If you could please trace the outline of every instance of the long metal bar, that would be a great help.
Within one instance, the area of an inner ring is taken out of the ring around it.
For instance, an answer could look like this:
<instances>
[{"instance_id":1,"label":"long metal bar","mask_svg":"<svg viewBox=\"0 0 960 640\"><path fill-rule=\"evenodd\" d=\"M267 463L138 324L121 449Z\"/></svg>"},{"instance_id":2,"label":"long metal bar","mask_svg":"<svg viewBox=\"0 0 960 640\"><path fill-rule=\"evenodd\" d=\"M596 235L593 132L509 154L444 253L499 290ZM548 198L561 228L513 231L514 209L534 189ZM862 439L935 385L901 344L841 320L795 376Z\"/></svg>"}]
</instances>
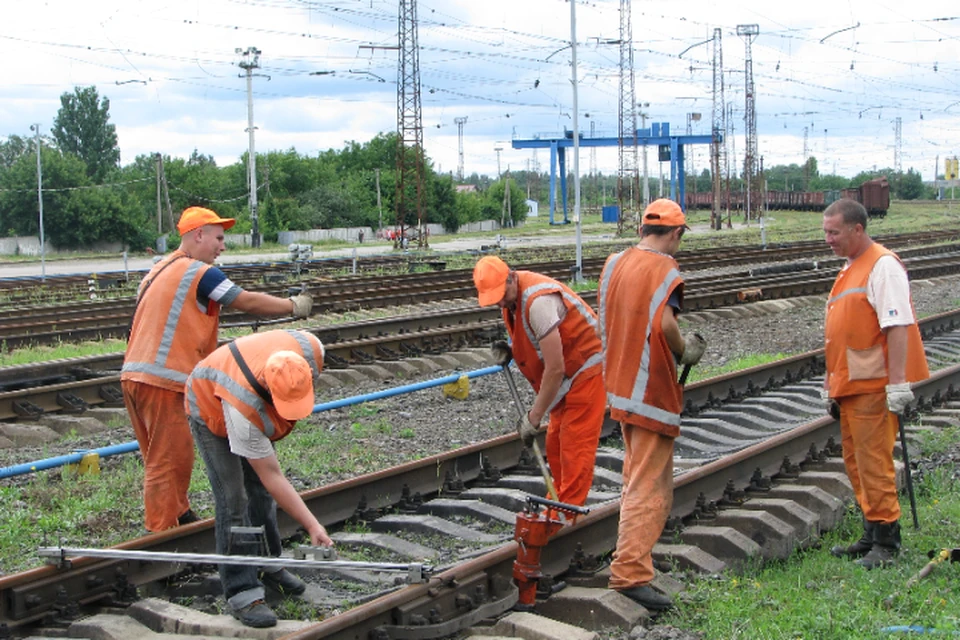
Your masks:
<instances>
[{"instance_id":1,"label":"long metal bar","mask_svg":"<svg viewBox=\"0 0 960 640\"><path fill-rule=\"evenodd\" d=\"M419 563L399 564L336 560L321 560L299 559L287 557L270 557L191 553L141 551L133 550L64 547L39 547L38 556L63 562L69 557L91 557L191 564L222 564L242 566L254 565L260 567L319 569L353 569L389 572L429 571L429 567Z\"/></svg>"},{"instance_id":2,"label":"long metal bar","mask_svg":"<svg viewBox=\"0 0 960 640\"><path fill-rule=\"evenodd\" d=\"M532 449L546 485L550 497L554 500L559 501L559 497L554 484L550 473L547 467L537 441L533 440L532 445ZM524 411L517 387L508 363L501 368L503 372L520 418L524 418Z\"/></svg>"},{"instance_id":3,"label":"long metal bar","mask_svg":"<svg viewBox=\"0 0 960 640\"><path fill-rule=\"evenodd\" d=\"M912 479L912 473L909 459L907 443L902 414L897 414L898 427L901 444L902 455L905 471L907 491L910 503L914 527L918 529L920 528L913 484Z\"/></svg>"}]
</instances>

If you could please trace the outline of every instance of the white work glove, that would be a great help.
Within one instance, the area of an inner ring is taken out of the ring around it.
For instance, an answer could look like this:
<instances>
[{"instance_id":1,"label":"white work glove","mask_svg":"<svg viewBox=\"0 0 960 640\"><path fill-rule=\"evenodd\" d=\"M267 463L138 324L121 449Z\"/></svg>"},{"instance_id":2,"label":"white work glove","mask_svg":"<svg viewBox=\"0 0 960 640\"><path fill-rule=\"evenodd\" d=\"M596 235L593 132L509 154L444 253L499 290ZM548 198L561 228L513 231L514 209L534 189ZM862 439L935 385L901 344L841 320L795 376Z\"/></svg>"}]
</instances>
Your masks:
<instances>
[{"instance_id":1,"label":"white work glove","mask_svg":"<svg viewBox=\"0 0 960 640\"><path fill-rule=\"evenodd\" d=\"M829 391L825 388L820 390L821 392L821 399L824 407L828 414L830 414L835 420L840 420L840 410L838 402L829 396Z\"/></svg>"},{"instance_id":2,"label":"white work glove","mask_svg":"<svg viewBox=\"0 0 960 640\"><path fill-rule=\"evenodd\" d=\"M517 423L517 431L526 447L530 447L532 444L539 430L538 426L530 422L529 415L526 411L521 419L519 419Z\"/></svg>"},{"instance_id":3,"label":"white work glove","mask_svg":"<svg viewBox=\"0 0 960 640\"><path fill-rule=\"evenodd\" d=\"M293 302L293 316L296 318L305 318L309 316L312 309L313 301L312 296L306 293L293 296L290 298Z\"/></svg>"},{"instance_id":4,"label":"white work glove","mask_svg":"<svg viewBox=\"0 0 960 640\"><path fill-rule=\"evenodd\" d=\"M910 387L909 383L901 383L897 384L890 384L886 385L887 405L889 411L896 414L902 414L907 405L913 401L915 397Z\"/></svg>"},{"instance_id":5,"label":"white work glove","mask_svg":"<svg viewBox=\"0 0 960 640\"><path fill-rule=\"evenodd\" d=\"M684 351L679 360L680 365L694 365L698 363L704 354L706 343L705 339L699 333L689 333L683 336L684 342Z\"/></svg>"}]
</instances>

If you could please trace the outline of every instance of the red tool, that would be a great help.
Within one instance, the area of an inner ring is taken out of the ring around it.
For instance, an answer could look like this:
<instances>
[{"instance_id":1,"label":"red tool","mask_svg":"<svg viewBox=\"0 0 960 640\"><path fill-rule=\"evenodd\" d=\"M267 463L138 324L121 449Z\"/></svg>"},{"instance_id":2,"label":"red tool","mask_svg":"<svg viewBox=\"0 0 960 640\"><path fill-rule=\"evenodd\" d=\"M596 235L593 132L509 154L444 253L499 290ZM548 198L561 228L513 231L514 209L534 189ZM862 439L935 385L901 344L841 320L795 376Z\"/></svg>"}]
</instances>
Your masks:
<instances>
[{"instance_id":1,"label":"red tool","mask_svg":"<svg viewBox=\"0 0 960 640\"><path fill-rule=\"evenodd\" d=\"M518 586L519 596L515 609L521 611L530 611L534 609L538 582L543 576L540 563L541 552L553 535L568 523L555 517L558 512L565 512L574 515L584 515L591 511L587 508L532 496L527 497L527 503L523 511L517 514L514 538L519 544L517 558L513 567L513 576ZM540 509L541 505L548 508Z\"/></svg>"}]
</instances>

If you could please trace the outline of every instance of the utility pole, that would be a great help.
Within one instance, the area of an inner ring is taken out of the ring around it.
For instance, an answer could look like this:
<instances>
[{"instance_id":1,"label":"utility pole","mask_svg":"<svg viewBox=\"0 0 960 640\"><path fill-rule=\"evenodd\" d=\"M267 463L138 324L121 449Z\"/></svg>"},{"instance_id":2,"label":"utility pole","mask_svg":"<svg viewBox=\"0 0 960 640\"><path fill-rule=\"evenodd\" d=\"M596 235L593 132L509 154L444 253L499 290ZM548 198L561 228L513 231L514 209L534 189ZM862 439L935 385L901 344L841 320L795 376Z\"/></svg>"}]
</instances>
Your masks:
<instances>
[{"instance_id":1,"label":"utility pole","mask_svg":"<svg viewBox=\"0 0 960 640\"><path fill-rule=\"evenodd\" d=\"M578 114L577 42L576 37L576 0L570 0L571 22L571 69L572 99L573 149L574 195L574 216L576 249L575 253L576 257L575 271L573 279L576 284L583 282L582 263L581 194L579 159L580 152ZM636 132L634 126L634 137Z\"/></svg>"},{"instance_id":2,"label":"utility pole","mask_svg":"<svg viewBox=\"0 0 960 640\"><path fill-rule=\"evenodd\" d=\"M495 147L495 151L497 156L497 163L498 173L497 171L498 180L502 177L501 168L501 153L503 149L502 147Z\"/></svg>"},{"instance_id":3,"label":"utility pole","mask_svg":"<svg viewBox=\"0 0 960 640\"><path fill-rule=\"evenodd\" d=\"M243 60L238 64L246 73L248 124L247 131L249 136L248 167L249 197L249 206L252 224L251 239L251 246L255 248L260 247L257 192L256 157L254 135L252 85L253 70L259 68L259 58L261 51L255 47L249 47L245 50L238 48L234 52L243 56Z\"/></svg>"},{"instance_id":4,"label":"utility pole","mask_svg":"<svg viewBox=\"0 0 960 640\"><path fill-rule=\"evenodd\" d=\"M156 163L155 169L156 179L156 193L157 215L157 228L158 236L162 235L162 215L161 192L161 154L157 153L155 157Z\"/></svg>"},{"instance_id":5,"label":"utility pole","mask_svg":"<svg viewBox=\"0 0 960 640\"><path fill-rule=\"evenodd\" d=\"M464 179L464 158L463 135L464 126L467 121L467 116L462 117L455 117L454 120L458 128L458 174L457 172L458 181L462 182Z\"/></svg>"},{"instance_id":6,"label":"utility pole","mask_svg":"<svg viewBox=\"0 0 960 640\"><path fill-rule=\"evenodd\" d=\"M737 34L745 39L745 129L746 147L744 171L746 184L746 200L745 215L748 222L751 217L751 202L753 191L758 186L755 184L756 164L758 156L755 97L755 90L752 69L752 53L751 46L753 40L759 32L759 26L754 24L737 25Z\"/></svg>"},{"instance_id":7,"label":"utility pole","mask_svg":"<svg viewBox=\"0 0 960 640\"><path fill-rule=\"evenodd\" d=\"M383 226L383 215L381 195L380 182L380 170L378 167L375 171L375 178L377 194L377 204L379 215L378 230L382 230Z\"/></svg>"},{"instance_id":8,"label":"utility pole","mask_svg":"<svg viewBox=\"0 0 960 640\"><path fill-rule=\"evenodd\" d=\"M648 177L648 165L647 144L644 144L642 150L642 161L643 183L641 191L643 200L642 204L644 208L650 203L650 197ZM642 121L642 127L646 132L647 128L647 122L648 114L644 111L640 111L639 115ZM650 102L644 102L640 106L647 109L650 105Z\"/></svg>"},{"instance_id":9,"label":"utility pole","mask_svg":"<svg viewBox=\"0 0 960 640\"><path fill-rule=\"evenodd\" d=\"M713 34L713 72L711 164L713 194L711 212L711 227L716 230L721 230L722 213L720 208L722 200L721 172L726 160L726 139L721 145L720 136L726 136L724 83L723 74L722 41L722 32L720 28L715 28Z\"/></svg>"},{"instance_id":10,"label":"utility pole","mask_svg":"<svg viewBox=\"0 0 960 640\"><path fill-rule=\"evenodd\" d=\"M898 116L895 120L895 125L894 129L895 133L894 154L894 172L899 175L902 174L901 154L902 146L901 128L902 126L902 118Z\"/></svg>"},{"instance_id":11,"label":"utility pole","mask_svg":"<svg viewBox=\"0 0 960 640\"><path fill-rule=\"evenodd\" d=\"M40 131L40 123L29 126L35 133L35 140L37 163L37 176L38 180L37 184L39 216L39 232L40 244L41 266L41 281L45 283L45 242L43 212L42 181L41 150Z\"/></svg>"},{"instance_id":12,"label":"utility pole","mask_svg":"<svg viewBox=\"0 0 960 640\"><path fill-rule=\"evenodd\" d=\"M809 158L808 135L808 128L805 125L803 135L803 165L804 185L803 190L808 192L809 188L810 175Z\"/></svg>"}]
</instances>

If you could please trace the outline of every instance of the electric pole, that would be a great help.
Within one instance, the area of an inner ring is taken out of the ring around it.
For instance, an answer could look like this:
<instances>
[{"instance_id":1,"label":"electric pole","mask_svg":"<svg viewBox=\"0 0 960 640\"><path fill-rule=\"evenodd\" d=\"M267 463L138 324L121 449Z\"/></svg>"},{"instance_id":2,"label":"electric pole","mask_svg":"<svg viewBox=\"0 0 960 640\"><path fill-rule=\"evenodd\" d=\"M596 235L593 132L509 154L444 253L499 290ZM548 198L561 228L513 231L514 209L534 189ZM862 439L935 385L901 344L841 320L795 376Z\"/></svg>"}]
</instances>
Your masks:
<instances>
[{"instance_id":1,"label":"electric pole","mask_svg":"<svg viewBox=\"0 0 960 640\"><path fill-rule=\"evenodd\" d=\"M501 168L501 153L503 149L502 147L495 147L495 151L497 155L497 164L498 170L497 174L498 176L498 181L502 177Z\"/></svg>"},{"instance_id":2,"label":"electric pole","mask_svg":"<svg viewBox=\"0 0 960 640\"><path fill-rule=\"evenodd\" d=\"M756 164L758 156L754 83L752 71L752 41L759 32L759 26L755 24L737 25L737 34L745 39L745 131L746 147L744 171L744 176L746 183L746 199L745 216L748 222L751 217L751 200L755 200L753 191L759 187L756 183Z\"/></svg>"},{"instance_id":3,"label":"electric pole","mask_svg":"<svg viewBox=\"0 0 960 640\"><path fill-rule=\"evenodd\" d=\"M41 149L40 132L40 124L38 123L29 127L35 132L35 140L37 163L37 176L38 180L37 184L39 216L39 232L40 244L41 266L41 281L45 283L45 242L44 231L43 208L42 185Z\"/></svg>"},{"instance_id":4,"label":"electric pole","mask_svg":"<svg viewBox=\"0 0 960 640\"><path fill-rule=\"evenodd\" d=\"M716 230L721 229L722 214L720 209L722 200L721 171L726 161L726 139L721 144L721 137L726 135L724 82L723 75L722 36L721 29L715 28L713 34L713 72L711 165L713 197L711 211L711 227Z\"/></svg>"},{"instance_id":5,"label":"electric pole","mask_svg":"<svg viewBox=\"0 0 960 640\"><path fill-rule=\"evenodd\" d=\"M379 215L378 230L382 230L383 226L383 215L381 195L380 182L380 170L378 167L375 171L375 178L377 194L377 204Z\"/></svg>"},{"instance_id":6,"label":"electric pole","mask_svg":"<svg viewBox=\"0 0 960 640\"><path fill-rule=\"evenodd\" d=\"M464 178L464 155L463 136L464 126L467 121L467 116L462 117L455 117L454 120L458 128L458 166L457 175L458 181L462 182Z\"/></svg>"},{"instance_id":7,"label":"electric pole","mask_svg":"<svg viewBox=\"0 0 960 640\"><path fill-rule=\"evenodd\" d=\"M254 47L249 47L245 50L237 48L235 52L243 56L243 60L238 64L246 73L248 124L247 131L249 136L248 167L249 199L249 206L252 224L251 239L251 246L255 248L260 247L260 241L258 215L256 159L254 135L252 85L253 70L259 68L259 58L261 51Z\"/></svg>"},{"instance_id":8,"label":"electric pole","mask_svg":"<svg viewBox=\"0 0 960 640\"><path fill-rule=\"evenodd\" d=\"M632 44L631 0L620 0L619 63L618 152L619 156L618 185L617 199L620 209L618 219L618 236L623 236L628 226L632 235L637 235L639 218L637 207L638 190L637 151L637 119L634 66L634 58Z\"/></svg>"}]
</instances>

